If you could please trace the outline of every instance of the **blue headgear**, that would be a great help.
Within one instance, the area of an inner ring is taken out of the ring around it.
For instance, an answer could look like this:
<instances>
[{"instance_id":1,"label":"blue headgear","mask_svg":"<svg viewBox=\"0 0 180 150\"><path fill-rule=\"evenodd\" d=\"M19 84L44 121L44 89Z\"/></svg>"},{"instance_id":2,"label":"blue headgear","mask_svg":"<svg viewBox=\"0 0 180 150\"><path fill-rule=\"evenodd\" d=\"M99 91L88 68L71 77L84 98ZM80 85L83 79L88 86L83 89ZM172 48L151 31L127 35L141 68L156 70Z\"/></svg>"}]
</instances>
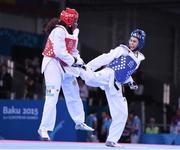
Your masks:
<instances>
[{"instance_id":1,"label":"blue headgear","mask_svg":"<svg viewBox=\"0 0 180 150\"><path fill-rule=\"evenodd\" d=\"M135 30L131 32L131 37L134 37L138 39L139 41L138 46L137 44L137 49L142 49L145 43L145 39L146 35L144 31L139 29L135 29Z\"/></svg>"}]
</instances>

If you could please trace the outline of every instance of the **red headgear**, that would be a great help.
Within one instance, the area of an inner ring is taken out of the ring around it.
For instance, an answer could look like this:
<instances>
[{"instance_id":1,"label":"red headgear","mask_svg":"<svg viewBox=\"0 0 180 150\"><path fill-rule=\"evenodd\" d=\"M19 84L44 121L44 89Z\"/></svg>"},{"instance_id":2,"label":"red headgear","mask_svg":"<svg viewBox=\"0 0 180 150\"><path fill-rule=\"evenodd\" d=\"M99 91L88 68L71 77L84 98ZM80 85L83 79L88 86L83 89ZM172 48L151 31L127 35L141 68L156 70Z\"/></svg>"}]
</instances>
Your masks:
<instances>
[{"instance_id":1,"label":"red headgear","mask_svg":"<svg viewBox=\"0 0 180 150\"><path fill-rule=\"evenodd\" d=\"M67 10L63 10L60 15L60 21L64 22L68 27L71 27L75 22L78 18L78 13L75 9L67 8L65 9Z\"/></svg>"}]
</instances>

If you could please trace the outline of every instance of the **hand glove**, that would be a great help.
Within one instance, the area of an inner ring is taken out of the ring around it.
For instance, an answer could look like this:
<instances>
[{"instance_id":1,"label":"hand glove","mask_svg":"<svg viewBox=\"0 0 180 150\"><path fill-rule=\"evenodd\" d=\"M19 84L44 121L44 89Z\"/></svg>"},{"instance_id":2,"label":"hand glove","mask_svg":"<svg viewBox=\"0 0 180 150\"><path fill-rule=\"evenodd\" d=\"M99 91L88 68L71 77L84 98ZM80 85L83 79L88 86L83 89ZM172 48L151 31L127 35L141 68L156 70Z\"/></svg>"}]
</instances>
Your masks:
<instances>
[{"instance_id":1,"label":"hand glove","mask_svg":"<svg viewBox=\"0 0 180 150\"><path fill-rule=\"evenodd\" d=\"M85 64L83 60L79 57L78 58L74 57L75 61L73 65L71 66L75 67L79 67L83 68L83 67Z\"/></svg>"},{"instance_id":2,"label":"hand glove","mask_svg":"<svg viewBox=\"0 0 180 150\"><path fill-rule=\"evenodd\" d=\"M138 85L134 82L129 82L128 84L131 90L137 90L138 89Z\"/></svg>"}]
</instances>

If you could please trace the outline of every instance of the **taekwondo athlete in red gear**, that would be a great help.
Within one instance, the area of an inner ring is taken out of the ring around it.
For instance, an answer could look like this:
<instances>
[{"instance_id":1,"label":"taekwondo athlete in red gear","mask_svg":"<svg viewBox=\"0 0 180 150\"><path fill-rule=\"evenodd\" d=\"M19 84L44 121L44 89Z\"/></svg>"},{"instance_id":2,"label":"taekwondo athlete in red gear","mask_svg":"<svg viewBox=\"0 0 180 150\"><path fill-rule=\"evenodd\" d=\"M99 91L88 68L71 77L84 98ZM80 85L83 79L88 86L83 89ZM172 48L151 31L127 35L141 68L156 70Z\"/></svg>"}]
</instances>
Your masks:
<instances>
[{"instance_id":1,"label":"taekwondo athlete in red gear","mask_svg":"<svg viewBox=\"0 0 180 150\"><path fill-rule=\"evenodd\" d=\"M82 101L79 94L79 87L77 82L76 77L78 77L80 72L78 67L75 65L81 65L85 62L80 58L79 51L77 50L78 38L79 29L77 28L78 12L74 9L67 8L61 12L59 17L58 24L53 28L48 37L43 53L42 69L42 73L44 73L46 89L45 103L44 106L42 118L40 126L38 130L39 135L41 136L42 140L50 140L48 133L48 131L53 131L55 125L56 115L56 106L61 86L62 87L68 111L71 117L75 123L75 129L93 131L93 129L84 123L85 119L85 115L83 107Z\"/></svg>"},{"instance_id":2,"label":"taekwondo athlete in red gear","mask_svg":"<svg viewBox=\"0 0 180 150\"><path fill-rule=\"evenodd\" d=\"M131 89L137 89L138 87L133 80L131 76L135 70L139 67L141 61L145 59L144 55L138 51L143 48L145 41L145 36L146 36L144 31L139 29L135 29L131 34L130 38L128 42L128 46L122 44L117 47L106 54L101 55L89 62L86 66L86 70L81 69L81 78L85 81L87 85L95 87L101 87L105 92L107 98L111 116L112 118L112 122L110 126L109 133L106 142L106 146L115 147L121 146L117 143L120 138L122 134L127 120L128 114L128 109L127 102L125 97L123 97L121 85L125 84L129 85ZM107 66L98 72L92 72L103 66Z\"/></svg>"}]
</instances>

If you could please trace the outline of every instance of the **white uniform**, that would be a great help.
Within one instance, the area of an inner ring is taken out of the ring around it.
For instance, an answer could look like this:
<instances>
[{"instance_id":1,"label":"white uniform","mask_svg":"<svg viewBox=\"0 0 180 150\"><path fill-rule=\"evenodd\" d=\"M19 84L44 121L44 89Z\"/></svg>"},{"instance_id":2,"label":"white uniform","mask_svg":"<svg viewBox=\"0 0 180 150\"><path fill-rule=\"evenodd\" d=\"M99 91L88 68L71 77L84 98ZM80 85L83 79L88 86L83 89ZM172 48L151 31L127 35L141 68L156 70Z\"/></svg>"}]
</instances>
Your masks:
<instances>
[{"instance_id":1,"label":"white uniform","mask_svg":"<svg viewBox=\"0 0 180 150\"><path fill-rule=\"evenodd\" d=\"M56 106L61 86L62 86L63 91L65 98L66 104L71 117L76 124L83 123L85 118L82 101L79 94L79 87L76 78L80 74L79 68L75 67L69 67L75 62L73 57L80 57L78 53L77 47L78 37L78 30L73 31L75 32L71 36L63 26L60 25L53 29L49 36L44 50L42 54L44 55L42 66L42 73L44 73L46 88L46 94L45 101L41 123L39 128L40 130L53 131L55 123L56 117Z\"/></svg>"},{"instance_id":2,"label":"white uniform","mask_svg":"<svg viewBox=\"0 0 180 150\"><path fill-rule=\"evenodd\" d=\"M109 141L117 143L121 136L125 126L127 120L128 114L127 100L123 97L121 85L129 82L133 82L133 80L131 76L134 71L139 67L141 61L145 59L144 55L143 54L139 52L133 53L128 47L124 45L121 45L111 50L109 53L100 55L100 56L94 59L87 64L87 69L85 72L82 68L80 77L85 81L87 85L95 87L101 87L105 92L110 110L110 112L112 119L112 123L110 127L109 134L107 138L107 141ZM105 65L106 65L106 67L100 71L94 72L97 69ZM114 84L118 85L119 90L115 88Z\"/></svg>"}]
</instances>

